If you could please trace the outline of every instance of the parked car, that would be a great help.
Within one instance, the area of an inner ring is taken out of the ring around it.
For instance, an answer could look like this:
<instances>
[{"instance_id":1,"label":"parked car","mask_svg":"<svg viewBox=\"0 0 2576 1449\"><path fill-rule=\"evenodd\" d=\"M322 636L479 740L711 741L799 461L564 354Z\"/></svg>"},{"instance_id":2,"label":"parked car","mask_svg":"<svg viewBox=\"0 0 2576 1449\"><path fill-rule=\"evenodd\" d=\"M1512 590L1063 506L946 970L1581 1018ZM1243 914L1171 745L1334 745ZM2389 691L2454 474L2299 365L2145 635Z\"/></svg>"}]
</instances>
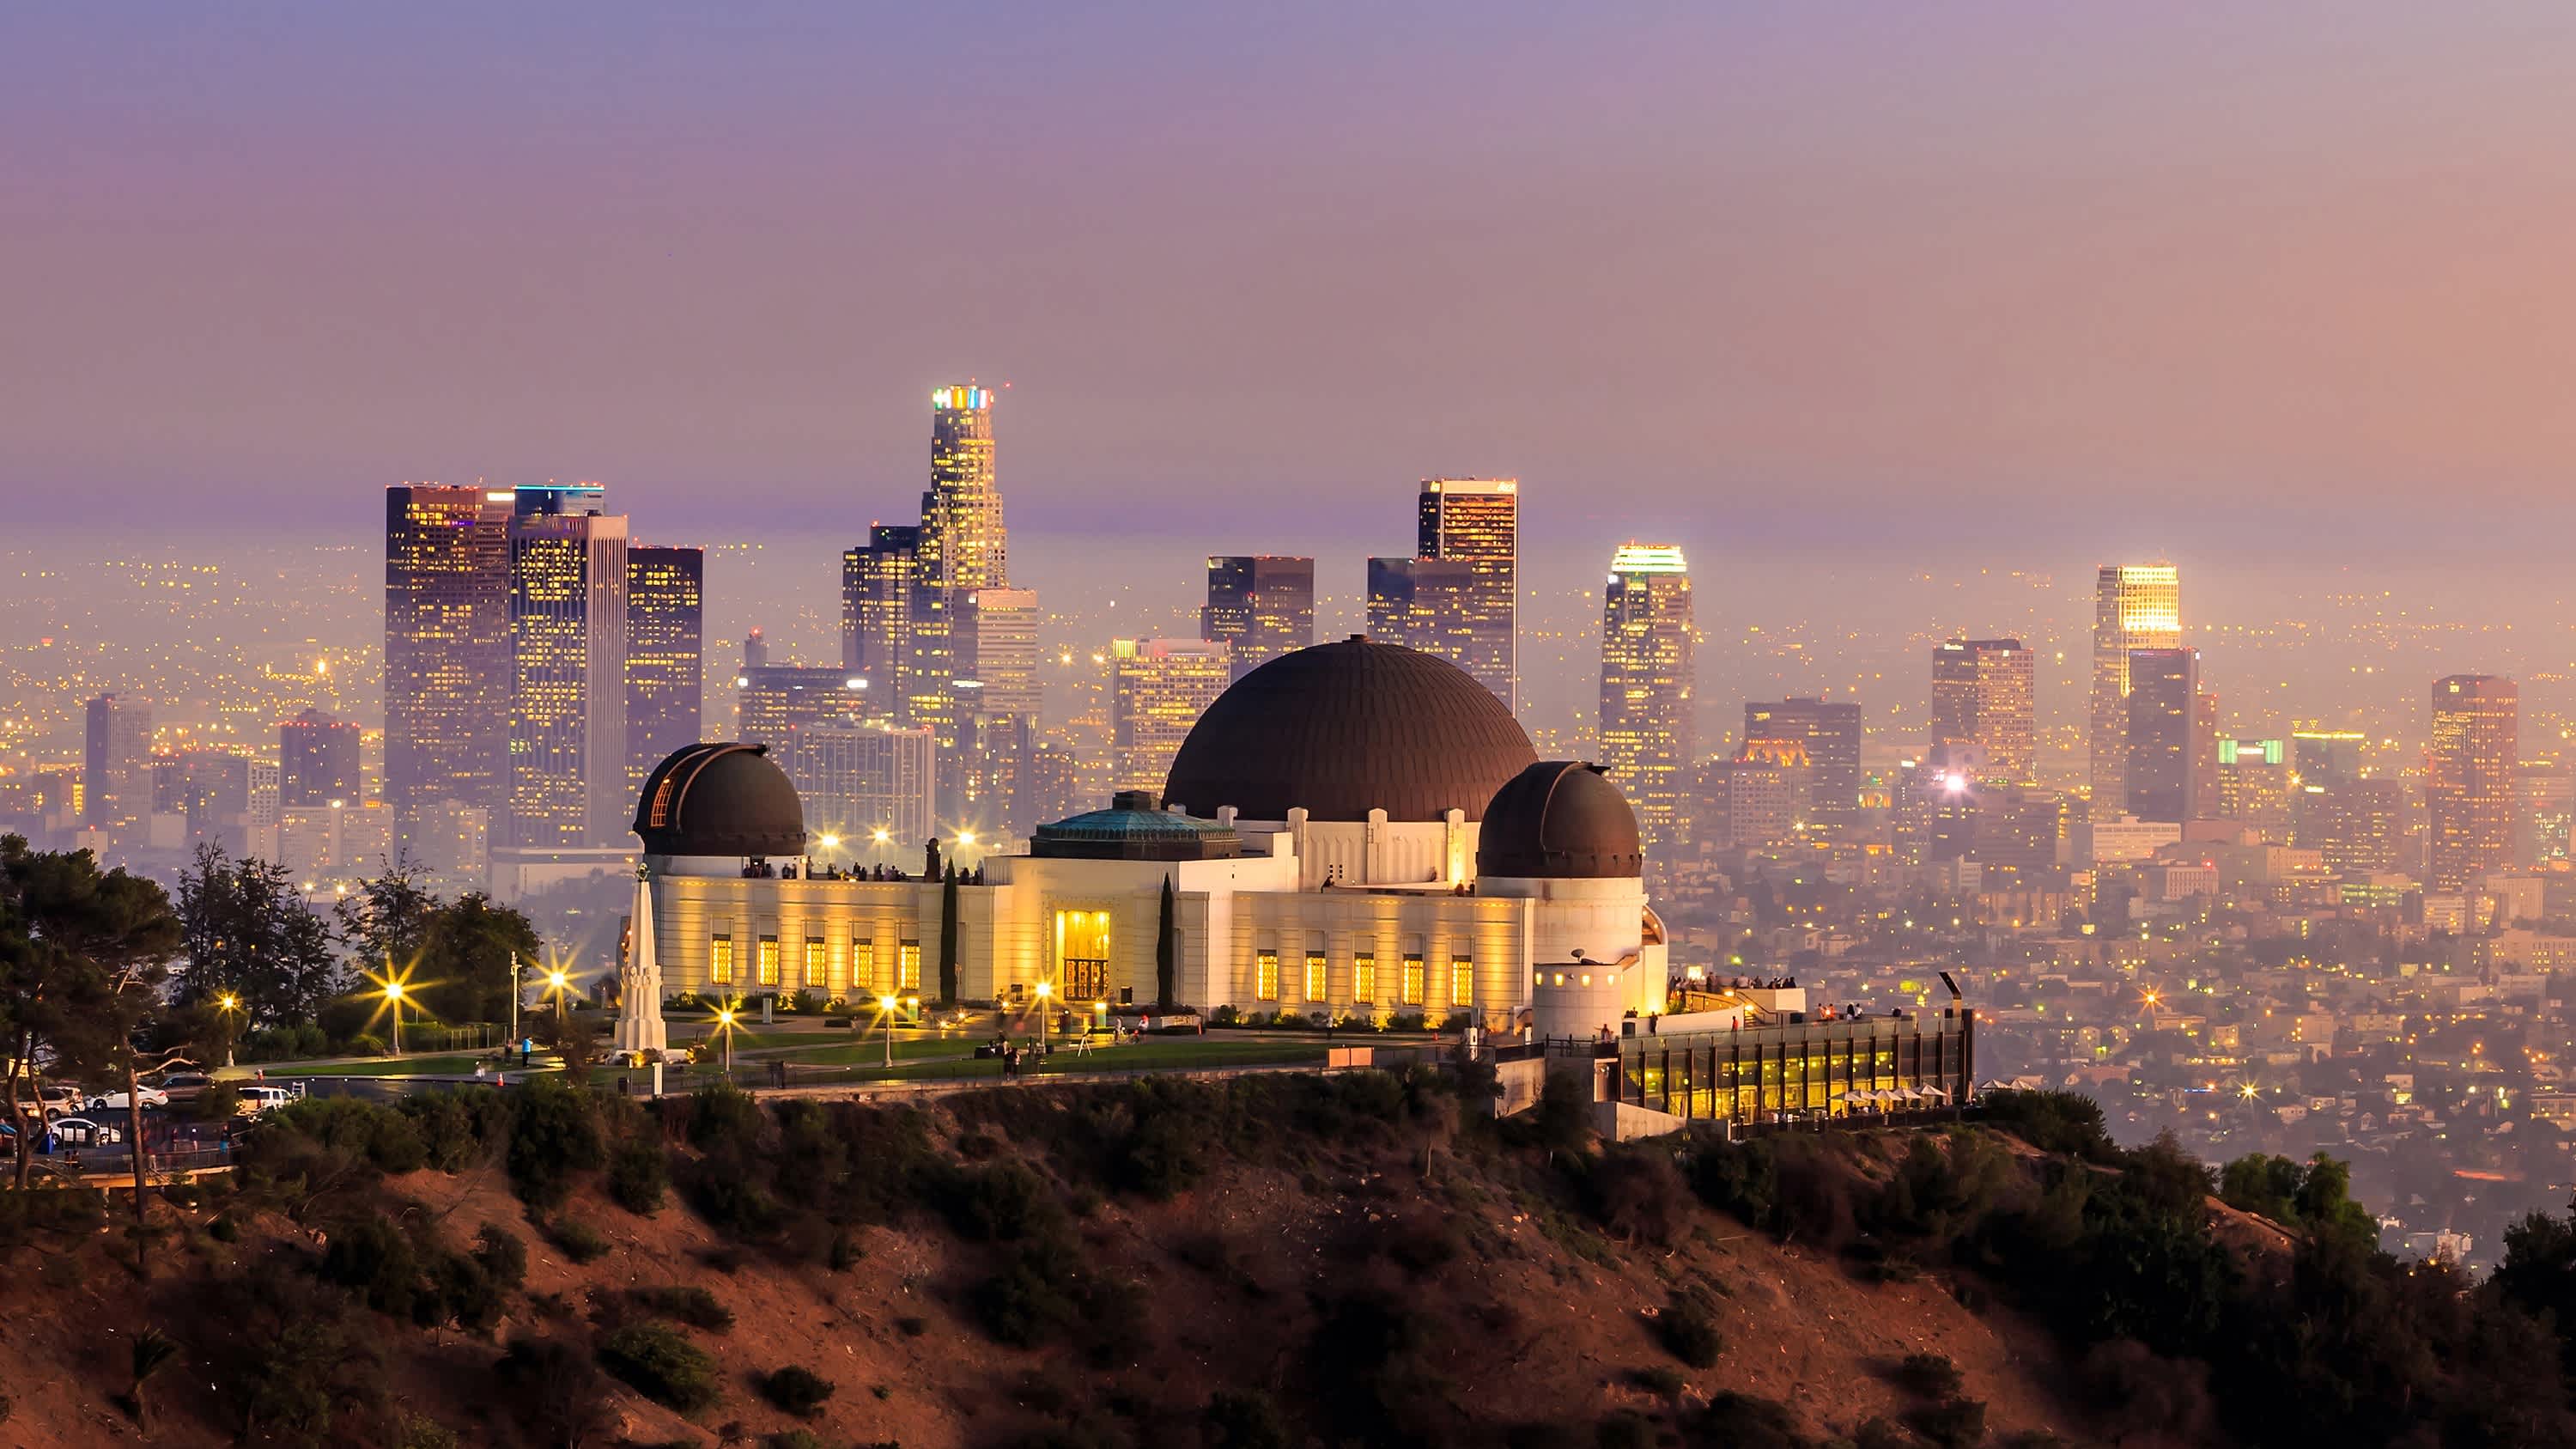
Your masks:
<instances>
[{"instance_id":1,"label":"parked car","mask_svg":"<svg viewBox=\"0 0 2576 1449\"><path fill-rule=\"evenodd\" d=\"M237 1111L245 1115L255 1116L285 1105L304 1096L305 1092L301 1083L290 1086L257 1085L240 1088Z\"/></svg>"},{"instance_id":2,"label":"parked car","mask_svg":"<svg viewBox=\"0 0 2576 1449\"><path fill-rule=\"evenodd\" d=\"M129 1110L128 1094L120 1090L91 1096L84 1105L91 1113ZM158 1088L137 1085L136 1094L145 1110L165 1109L169 1104L169 1095Z\"/></svg>"},{"instance_id":3,"label":"parked car","mask_svg":"<svg viewBox=\"0 0 2576 1449\"><path fill-rule=\"evenodd\" d=\"M53 1122L52 1128L60 1144L67 1148L84 1148L123 1143L123 1134L115 1127L83 1117L64 1117Z\"/></svg>"},{"instance_id":4,"label":"parked car","mask_svg":"<svg viewBox=\"0 0 2576 1449\"><path fill-rule=\"evenodd\" d=\"M213 1084L213 1078L208 1073L195 1071L182 1071L166 1074L157 1085L170 1092L200 1090Z\"/></svg>"}]
</instances>

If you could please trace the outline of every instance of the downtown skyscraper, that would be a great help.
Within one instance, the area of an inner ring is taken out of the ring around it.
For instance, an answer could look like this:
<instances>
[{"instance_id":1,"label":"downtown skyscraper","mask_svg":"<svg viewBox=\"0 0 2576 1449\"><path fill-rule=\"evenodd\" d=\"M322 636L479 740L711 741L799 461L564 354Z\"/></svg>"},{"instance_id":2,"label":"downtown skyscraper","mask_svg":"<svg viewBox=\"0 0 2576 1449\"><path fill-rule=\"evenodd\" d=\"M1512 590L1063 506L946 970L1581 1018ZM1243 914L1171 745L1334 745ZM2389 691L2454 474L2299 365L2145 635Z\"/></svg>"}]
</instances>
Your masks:
<instances>
[{"instance_id":1,"label":"downtown skyscraper","mask_svg":"<svg viewBox=\"0 0 2576 1449\"><path fill-rule=\"evenodd\" d=\"M1966 744L1977 746L1985 756L1981 779L2003 782L2027 782L2035 779L2035 724L2034 655L2019 639L1951 639L1933 649L1929 745Z\"/></svg>"},{"instance_id":2,"label":"downtown skyscraper","mask_svg":"<svg viewBox=\"0 0 2576 1449\"><path fill-rule=\"evenodd\" d=\"M1000 782L1014 772L984 759L997 751L1017 756L1035 742L1040 693L1036 668L1037 597L1009 587L1006 532L996 470L991 390L969 383L932 391L931 485L922 493L919 525L872 524L867 541L843 553L842 664L851 677L866 679L869 700L882 719L929 731L937 749L938 812L947 826L990 834L1014 814Z\"/></svg>"},{"instance_id":3,"label":"downtown skyscraper","mask_svg":"<svg viewBox=\"0 0 2576 1449\"><path fill-rule=\"evenodd\" d=\"M698 547L630 545L627 552L627 749L631 787L639 793L652 768L671 753L701 740L704 685L704 552Z\"/></svg>"},{"instance_id":4,"label":"downtown skyscraper","mask_svg":"<svg viewBox=\"0 0 2576 1449\"><path fill-rule=\"evenodd\" d=\"M416 839L433 808L449 804L497 823L506 804L512 670L509 523L514 495L506 490L410 483L385 490L385 794L403 841Z\"/></svg>"},{"instance_id":5,"label":"downtown skyscraper","mask_svg":"<svg viewBox=\"0 0 2576 1449\"><path fill-rule=\"evenodd\" d=\"M1448 594L1449 617L1440 620L1431 637L1447 647L1438 650L1485 685L1517 713L1517 585L1518 485L1515 479L1433 479L1423 480L1418 499L1416 557L1466 565L1468 584Z\"/></svg>"},{"instance_id":6,"label":"downtown skyscraper","mask_svg":"<svg viewBox=\"0 0 2576 1449\"><path fill-rule=\"evenodd\" d=\"M1690 575L1680 547L1631 543L1614 551L1605 594L1601 658L1599 730L1601 761L1635 808L1650 867L1668 866L1677 851L1691 843L1695 725L1694 625Z\"/></svg>"},{"instance_id":7,"label":"downtown skyscraper","mask_svg":"<svg viewBox=\"0 0 2576 1449\"><path fill-rule=\"evenodd\" d=\"M596 484L518 486L508 529L512 701L508 716L509 841L520 848L590 848L616 845L627 832L633 804L627 741L628 520L604 512L604 489Z\"/></svg>"},{"instance_id":8,"label":"downtown skyscraper","mask_svg":"<svg viewBox=\"0 0 2576 1449\"><path fill-rule=\"evenodd\" d=\"M1314 644L1314 558L1308 557L1266 556L1210 556L1207 561L1207 600L1201 611L1201 638L1227 644L1232 652L1234 676L1238 679L1269 660Z\"/></svg>"},{"instance_id":9,"label":"downtown skyscraper","mask_svg":"<svg viewBox=\"0 0 2576 1449\"><path fill-rule=\"evenodd\" d=\"M360 729L355 723L336 719L317 709L308 708L279 726L279 803L283 808L324 807L340 801L354 806L364 801L360 757Z\"/></svg>"},{"instance_id":10,"label":"downtown skyscraper","mask_svg":"<svg viewBox=\"0 0 2576 1449\"><path fill-rule=\"evenodd\" d=\"M2131 649L2127 661L2124 812L2142 821L2181 823L2195 818L2201 761L2195 740L2202 716L2198 650L2182 648Z\"/></svg>"},{"instance_id":11,"label":"downtown skyscraper","mask_svg":"<svg viewBox=\"0 0 2576 1449\"><path fill-rule=\"evenodd\" d=\"M2435 681L2431 697L2431 736L2427 753L2426 800L2428 815L2427 874L2433 891L2455 894L2472 889L2487 872L2509 869L2513 860L2519 736L2518 686L2512 679L2485 675L2453 675Z\"/></svg>"},{"instance_id":12,"label":"downtown skyscraper","mask_svg":"<svg viewBox=\"0 0 2576 1449\"><path fill-rule=\"evenodd\" d=\"M2113 820L2126 813L2129 662L2133 650L2179 648L2181 643L2178 570L2170 564L2104 565L2097 571L2088 743L2092 819Z\"/></svg>"}]
</instances>

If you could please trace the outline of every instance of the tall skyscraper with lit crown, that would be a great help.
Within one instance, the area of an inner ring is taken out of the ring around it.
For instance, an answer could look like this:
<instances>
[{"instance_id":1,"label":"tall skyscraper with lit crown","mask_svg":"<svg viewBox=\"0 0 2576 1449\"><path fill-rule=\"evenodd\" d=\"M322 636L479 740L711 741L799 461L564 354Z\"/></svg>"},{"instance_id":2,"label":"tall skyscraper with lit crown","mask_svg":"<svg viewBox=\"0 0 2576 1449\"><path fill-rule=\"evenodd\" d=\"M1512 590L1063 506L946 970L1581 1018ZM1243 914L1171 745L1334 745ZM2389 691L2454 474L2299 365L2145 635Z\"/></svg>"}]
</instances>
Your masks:
<instances>
[{"instance_id":1,"label":"tall skyscraper with lit crown","mask_svg":"<svg viewBox=\"0 0 2576 1449\"><path fill-rule=\"evenodd\" d=\"M2178 570L2171 564L2103 565L2097 572L2088 747L2092 818L2114 820L2126 810L2129 665L2131 651L2181 647Z\"/></svg>"},{"instance_id":2,"label":"tall skyscraper with lit crown","mask_svg":"<svg viewBox=\"0 0 2576 1449\"><path fill-rule=\"evenodd\" d=\"M2519 730L2518 687L2513 679L2483 675L2454 675L2435 681L2431 697L2431 736L2427 756L2426 797L2429 830L2427 854L2429 885L2437 892L2454 893L2470 890L2485 873L2509 868L2513 861Z\"/></svg>"},{"instance_id":3,"label":"tall skyscraper with lit crown","mask_svg":"<svg viewBox=\"0 0 2576 1449\"><path fill-rule=\"evenodd\" d=\"M1694 626L1690 575L1679 546L1630 543L1614 551L1605 592L1599 715L1600 759L1637 811L1642 841L1651 864L1665 865L1691 841L1695 723Z\"/></svg>"}]
</instances>

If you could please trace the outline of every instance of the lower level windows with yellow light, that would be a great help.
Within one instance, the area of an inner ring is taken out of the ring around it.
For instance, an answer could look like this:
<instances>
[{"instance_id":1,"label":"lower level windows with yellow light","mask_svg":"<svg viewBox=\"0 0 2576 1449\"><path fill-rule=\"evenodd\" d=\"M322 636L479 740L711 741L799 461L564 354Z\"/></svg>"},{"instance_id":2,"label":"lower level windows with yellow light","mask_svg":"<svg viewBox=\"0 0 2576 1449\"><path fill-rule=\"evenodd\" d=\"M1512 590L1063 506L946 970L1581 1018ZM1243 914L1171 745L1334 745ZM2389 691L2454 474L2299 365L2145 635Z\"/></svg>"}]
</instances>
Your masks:
<instances>
[{"instance_id":1,"label":"lower level windows with yellow light","mask_svg":"<svg viewBox=\"0 0 2576 1449\"><path fill-rule=\"evenodd\" d=\"M718 934L711 938L709 977L711 983L718 985L730 985L735 979L736 966L733 939L728 935Z\"/></svg>"},{"instance_id":2,"label":"lower level windows with yellow light","mask_svg":"<svg viewBox=\"0 0 2576 1449\"><path fill-rule=\"evenodd\" d=\"M772 935L764 935L758 938L756 964L756 985L775 988L780 982L780 949L778 939Z\"/></svg>"},{"instance_id":3,"label":"lower level windows with yellow light","mask_svg":"<svg viewBox=\"0 0 2576 1449\"><path fill-rule=\"evenodd\" d=\"M1255 998L1262 1001L1275 1001L1279 998L1280 980L1280 966L1279 953L1275 950L1261 950L1256 953Z\"/></svg>"}]
</instances>

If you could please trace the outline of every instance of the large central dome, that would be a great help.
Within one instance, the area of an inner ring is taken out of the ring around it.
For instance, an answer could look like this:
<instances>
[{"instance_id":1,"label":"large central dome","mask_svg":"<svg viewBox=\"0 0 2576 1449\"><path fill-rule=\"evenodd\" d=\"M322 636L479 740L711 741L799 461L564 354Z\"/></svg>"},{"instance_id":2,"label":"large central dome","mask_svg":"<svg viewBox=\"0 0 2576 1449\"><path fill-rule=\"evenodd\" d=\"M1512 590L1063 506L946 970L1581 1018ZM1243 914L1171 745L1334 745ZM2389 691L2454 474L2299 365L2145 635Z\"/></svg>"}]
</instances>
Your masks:
<instances>
[{"instance_id":1,"label":"large central dome","mask_svg":"<svg viewBox=\"0 0 2576 1449\"><path fill-rule=\"evenodd\" d=\"M1433 821L1455 807L1476 821L1498 789L1537 759L1526 734L1497 696L1459 668L1429 653L1354 636L1274 658L1235 683L1204 712L1175 757L1163 797L1204 818L1229 805L1247 820L1278 821L1300 806L1315 820L1358 821L1383 808L1394 821Z\"/></svg>"}]
</instances>

